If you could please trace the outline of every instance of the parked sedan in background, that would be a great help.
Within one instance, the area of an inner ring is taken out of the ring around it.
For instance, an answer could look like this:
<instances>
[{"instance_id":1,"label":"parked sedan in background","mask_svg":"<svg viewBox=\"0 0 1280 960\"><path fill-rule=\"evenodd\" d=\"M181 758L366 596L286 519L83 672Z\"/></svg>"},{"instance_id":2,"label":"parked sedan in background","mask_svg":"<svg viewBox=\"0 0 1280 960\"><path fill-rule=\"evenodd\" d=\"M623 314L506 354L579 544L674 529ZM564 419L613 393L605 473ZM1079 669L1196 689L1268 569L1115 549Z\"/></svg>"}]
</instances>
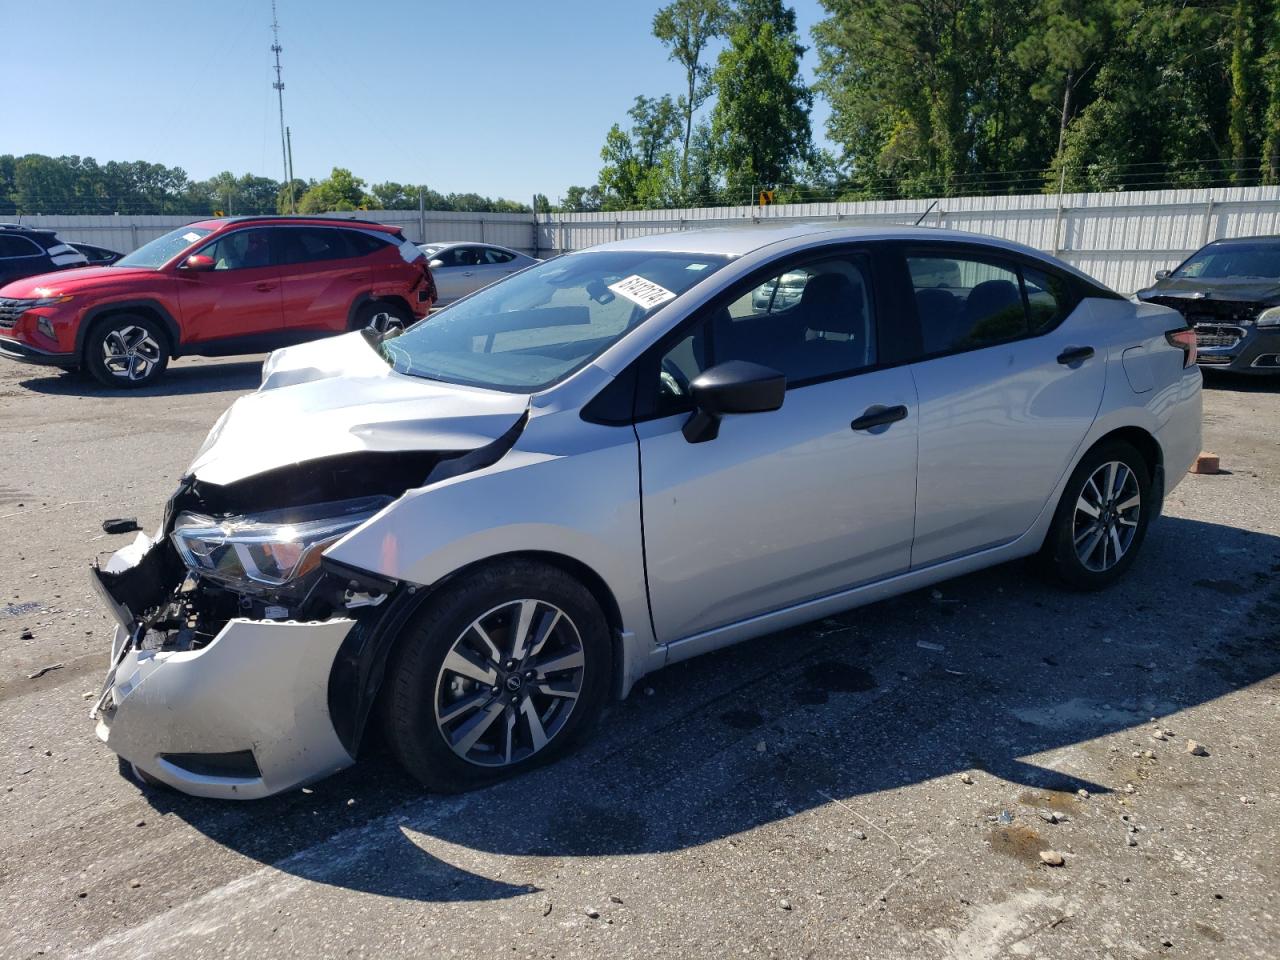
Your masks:
<instances>
[{"instance_id":1,"label":"parked sedan in background","mask_svg":"<svg viewBox=\"0 0 1280 960\"><path fill-rule=\"evenodd\" d=\"M108 266L121 259L125 254L105 248L77 241L68 244L86 257L89 266Z\"/></svg>"},{"instance_id":2,"label":"parked sedan in background","mask_svg":"<svg viewBox=\"0 0 1280 960\"><path fill-rule=\"evenodd\" d=\"M1280 237L1268 236L1214 241L1199 250L1174 270L1157 272L1155 285L1136 293L1139 300L1169 306L1181 313L1196 332L1199 363L1203 366L1250 374L1280 374Z\"/></svg>"},{"instance_id":3,"label":"parked sedan in background","mask_svg":"<svg viewBox=\"0 0 1280 960\"><path fill-rule=\"evenodd\" d=\"M540 261L511 249L491 244L464 242L447 243L423 243L418 246L428 257L439 295L439 305L448 303Z\"/></svg>"},{"instance_id":4,"label":"parked sedan in background","mask_svg":"<svg viewBox=\"0 0 1280 960\"><path fill-rule=\"evenodd\" d=\"M622 697L648 671L715 649L1034 553L1065 585L1086 590L1112 585L1137 559L1147 528L1200 450L1201 385L1192 333L1172 309L1129 302L1067 265L1021 245L935 229L789 227L662 234L611 243L533 266L402 332L362 331L272 353L259 391L241 398L218 420L169 502L161 534L118 552L96 577L116 626L110 673L93 708L99 738L145 776L206 797L251 798L286 790L355 762L367 725L380 721L400 762L428 788L451 791L483 785L554 759L589 732L609 697ZM757 292L787 276L797 300L760 309Z\"/></svg>"}]
</instances>

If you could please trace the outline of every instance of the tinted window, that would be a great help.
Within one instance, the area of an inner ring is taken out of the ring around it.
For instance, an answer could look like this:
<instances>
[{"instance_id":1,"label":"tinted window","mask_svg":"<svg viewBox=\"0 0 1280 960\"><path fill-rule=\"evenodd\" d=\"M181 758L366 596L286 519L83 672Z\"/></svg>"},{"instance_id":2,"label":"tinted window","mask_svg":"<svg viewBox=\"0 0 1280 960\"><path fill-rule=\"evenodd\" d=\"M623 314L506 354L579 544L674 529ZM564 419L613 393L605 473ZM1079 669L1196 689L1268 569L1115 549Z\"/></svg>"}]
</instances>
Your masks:
<instances>
[{"instance_id":1,"label":"tinted window","mask_svg":"<svg viewBox=\"0 0 1280 960\"><path fill-rule=\"evenodd\" d=\"M379 347L397 371L421 377L507 390L530 391L544 389L585 364L674 298L724 265L724 257L641 251L602 251L567 255L530 268L442 310Z\"/></svg>"},{"instance_id":2,"label":"tinted window","mask_svg":"<svg viewBox=\"0 0 1280 960\"><path fill-rule=\"evenodd\" d=\"M44 251L27 237L0 234L0 258L6 258L29 257L41 255Z\"/></svg>"},{"instance_id":3,"label":"tinted window","mask_svg":"<svg viewBox=\"0 0 1280 960\"><path fill-rule=\"evenodd\" d=\"M460 265L458 255L463 248L455 247L450 247L442 249L438 249L433 253L428 254L429 259L439 260L442 267L451 267Z\"/></svg>"},{"instance_id":4,"label":"tinted window","mask_svg":"<svg viewBox=\"0 0 1280 960\"><path fill-rule=\"evenodd\" d=\"M269 237L269 231L265 229L244 229L225 234L198 252L211 257L214 261L214 270L218 271L259 268L272 265Z\"/></svg>"},{"instance_id":5,"label":"tinted window","mask_svg":"<svg viewBox=\"0 0 1280 960\"><path fill-rule=\"evenodd\" d=\"M279 244L279 254L282 263L287 264L345 259L356 255L347 239L356 235L349 231L326 228L290 228L280 228L276 231Z\"/></svg>"},{"instance_id":6,"label":"tinted window","mask_svg":"<svg viewBox=\"0 0 1280 960\"><path fill-rule=\"evenodd\" d=\"M875 332L869 278L861 258L827 258L792 269L746 289L732 292L659 358L658 369L650 372L657 382L657 413L664 415L690 409L689 384L701 372L727 360L747 360L784 372L791 387L820 379L849 374L876 363Z\"/></svg>"},{"instance_id":7,"label":"tinted window","mask_svg":"<svg viewBox=\"0 0 1280 960\"><path fill-rule=\"evenodd\" d=\"M1008 340L1027 334L1027 321L1017 269L1012 263L958 256L907 256L907 264L913 286L925 354L967 349Z\"/></svg>"},{"instance_id":8,"label":"tinted window","mask_svg":"<svg viewBox=\"0 0 1280 960\"><path fill-rule=\"evenodd\" d=\"M482 262L493 265L507 263L515 259L515 255L495 248L484 248L482 252Z\"/></svg>"},{"instance_id":9,"label":"tinted window","mask_svg":"<svg viewBox=\"0 0 1280 960\"><path fill-rule=\"evenodd\" d=\"M353 256L364 256L386 248L390 242L369 234L357 231L344 231Z\"/></svg>"},{"instance_id":10,"label":"tinted window","mask_svg":"<svg viewBox=\"0 0 1280 960\"><path fill-rule=\"evenodd\" d=\"M1070 282L1061 276L1025 266L1021 270L1027 299L1030 332L1034 334L1050 329L1066 316L1074 307L1076 299Z\"/></svg>"}]
</instances>

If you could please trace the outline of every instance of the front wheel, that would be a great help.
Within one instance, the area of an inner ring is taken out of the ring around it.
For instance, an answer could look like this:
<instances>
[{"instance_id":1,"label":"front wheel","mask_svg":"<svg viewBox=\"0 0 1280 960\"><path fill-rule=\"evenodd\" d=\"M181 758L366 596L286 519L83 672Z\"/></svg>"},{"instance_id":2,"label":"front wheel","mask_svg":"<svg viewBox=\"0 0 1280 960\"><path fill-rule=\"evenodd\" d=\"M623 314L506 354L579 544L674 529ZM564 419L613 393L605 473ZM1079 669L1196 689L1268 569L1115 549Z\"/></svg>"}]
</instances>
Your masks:
<instances>
[{"instance_id":1,"label":"front wheel","mask_svg":"<svg viewBox=\"0 0 1280 960\"><path fill-rule=\"evenodd\" d=\"M170 358L167 336L156 321L147 316L120 314L101 321L91 330L84 347L84 365L96 380L109 387L125 389L142 387L151 384L163 375Z\"/></svg>"},{"instance_id":2,"label":"front wheel","mask_svg":"<svg viewBox=\"0 0 1280 960\"><path fill-rule=\"evenodd\" d=\"M1046 540L1043 555L1052 573L1066 585L1083 590L1102 589L1118 580L1133 562L1144 539L1154 506L1149 469L1141 455L1129 444L1117 441L1099 446L1085 455L1069 479Z\"/></svg>"},{"instance_id":3,"label":"front wheel","mask_svg":"<svg viewBox=\"0 0 1280 960\"><path fill-rule=\"evenodd\" d=\"M593 596L579 581L557 567L530 561L509 561L481 567L445 589L408 626L388 669L383 704L388 739L403 767L431 791L457 792L482 786L549 762L564 753L593 726L605 702L611 673L611 647L607 622Z\"/></svg>"}]
</instances>

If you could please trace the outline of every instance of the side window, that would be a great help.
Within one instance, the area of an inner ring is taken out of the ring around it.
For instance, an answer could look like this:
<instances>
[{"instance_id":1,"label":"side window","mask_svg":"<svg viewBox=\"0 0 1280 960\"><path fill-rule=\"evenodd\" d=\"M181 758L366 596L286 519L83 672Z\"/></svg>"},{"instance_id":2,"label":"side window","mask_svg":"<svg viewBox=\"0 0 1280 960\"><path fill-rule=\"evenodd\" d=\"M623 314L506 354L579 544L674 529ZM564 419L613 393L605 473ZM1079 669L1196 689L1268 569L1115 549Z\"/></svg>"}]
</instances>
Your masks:
<instances>
[{"instance_id":1,"label":"side window","mask_svg":"<svg viewBox=\"0 0 1280 960\"><path fill-rule=\"evenodd\" d=\"M357 255L348 243L350 232L341 229L284 227L278 229L281 263L288 264L344 259Z\"/></svg>"},{"instance_id":2,"label":"side window","mask_svg":"<svg viewBox=\"0 0 1280 960\"><path fill-rule=\"evenodd\" d=\"M666 415L690 409L689 384L697 375L714 365L730 360L747 360L779 370L787 377L789 387L855 372L877 363L871 284L865 262L859 257L834 257L799 265L764 281L730 293L659 357L656 372L656 414Z\"/></svg>"},{"instance_id":3,"label":"side window","mask_svg":"<svg viewBox=\"0 0 1280 960\"><path fill-rule=\"evenodd\" d=\"M214 267L215 271L246 269L270 266L272 262L268 232L266 229L246 229L234 231L224 235L198 252L214 259Z\"/></svg>"},{"instance_id":4,"label":"side window","mask_svg":"<svg viewBox=\"0 0 1280 960\"><path fill-rule=\"evenodd\" d=\"M514 255L494 248L484 248L482 263L493 265L507 263L514 260Z\"/></svg>"},{"instance_id":5,"label":"side window","mask_svg":"<svg viewBox=\"0 0 1280 960\"><path fill-rule=\"evenodd\" d=\"M39 256L45 251L28 238L20 236L6 236L0 235L0 258L14 258Z\"/></svg>"},{"instance_id":6,"label":"side window","mask_svg":"<svg viewBox=\"0 0 1280 960\"><path fill-rule=\"evenodd\" d=\"M461 266L475 266L481 262L480 251L473 247L458 247L454 249L454 265Z\"/></svg>"},{"instance_id":7,"label":"side window","mask_svg":"<svg viewBox=\"0 0 1280 960\"><path fill-rule=\"evenodd\" d=\"M1024 335L1028 330L1018 273L1014 264L998 260L936 255L908 255L907 260L921 328L924 353L929 354L960 350L1001 342Z\"/></svg>"},{"instance_id":8,"label":"side window","mask_svg":"<svg viewBox=\"0 0 1280 960\"><path fill-rule=\"evenodd\" d=\"M1029 327L1032 334L1047 330L1055 325L1074 309L1078 300L1072 285L1066 278L1034 268L1023 266L1022 273L1029 314Z\"/></svg>"},{"instance_id":9,"label":"side window","mask_svg":"<svg viewBox=\"0 0 1280 960\"><path fill-rule=\"evenodd\" d=\"M343 231L349 248L348 256L365 256L386 248L388 243L366 233L353 230Z\"/></svg>"}]
</instances>

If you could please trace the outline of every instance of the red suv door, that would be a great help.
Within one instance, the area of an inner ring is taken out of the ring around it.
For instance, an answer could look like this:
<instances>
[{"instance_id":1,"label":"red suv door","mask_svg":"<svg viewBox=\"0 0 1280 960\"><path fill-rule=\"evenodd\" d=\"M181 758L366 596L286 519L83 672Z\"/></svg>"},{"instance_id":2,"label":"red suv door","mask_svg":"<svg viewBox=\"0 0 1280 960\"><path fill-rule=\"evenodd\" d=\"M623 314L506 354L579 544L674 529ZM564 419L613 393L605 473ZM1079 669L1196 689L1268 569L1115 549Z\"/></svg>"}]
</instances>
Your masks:
<instances>
[{"instance_id":1,"label":"red suv door","mask_svg":"<svg viewBox=\"0 0 1280 960\"><path fill-rule=\"evenodd\" d=\"M282 298L285 332L319 331L340 332L348 328L350 307L358 295L369 290L372 278L368 254L385 245L356 231L338 227L304 226L277 226L273 231L277 254L282 265Z\"/></svg>"},{"instance_id":2,"label":"red suv door","mask_svg":"<svg viewBox=\"0 0 1280 960\"><path fill-rule=\"evenodd\" d=\"M282 323L280 270L272 255L269 229L249 227L224 233L196 252L214 259L214 269L204 271L176 270L184 343L190 343L280 333Z\"/></svg>"}]
</instances>

